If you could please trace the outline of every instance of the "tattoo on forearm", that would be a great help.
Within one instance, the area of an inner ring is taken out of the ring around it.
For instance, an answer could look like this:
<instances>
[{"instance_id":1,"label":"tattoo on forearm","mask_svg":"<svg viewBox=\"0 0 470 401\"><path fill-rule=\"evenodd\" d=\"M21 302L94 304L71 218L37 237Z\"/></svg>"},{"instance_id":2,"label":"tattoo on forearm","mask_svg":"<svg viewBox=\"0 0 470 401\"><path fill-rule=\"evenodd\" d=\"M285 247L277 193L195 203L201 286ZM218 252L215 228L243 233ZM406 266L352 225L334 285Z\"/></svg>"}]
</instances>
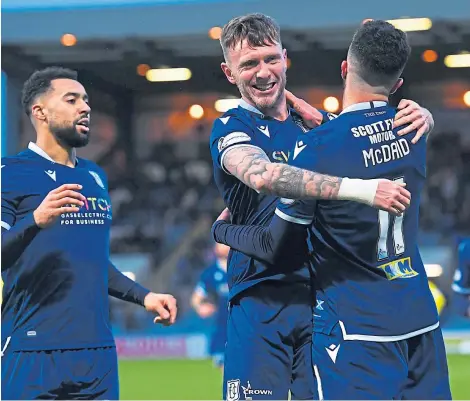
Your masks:
<instances>
[{"instance_id":1,"label":"tattoo on forearm","mask_svg":"<svg viewBox=\"0 0 470 401\"><path fill-rule=\"evenodd\" d=\"M224 160L224 167L233 175L250 187L262 192L268 192L277 196L296 199L310 198L333 199L337 199L342 178L335 177L301 169L285 164L271 162L265 153L260 149L253 146L241 146L227 151Z\"/></svg>"}]
</instances>

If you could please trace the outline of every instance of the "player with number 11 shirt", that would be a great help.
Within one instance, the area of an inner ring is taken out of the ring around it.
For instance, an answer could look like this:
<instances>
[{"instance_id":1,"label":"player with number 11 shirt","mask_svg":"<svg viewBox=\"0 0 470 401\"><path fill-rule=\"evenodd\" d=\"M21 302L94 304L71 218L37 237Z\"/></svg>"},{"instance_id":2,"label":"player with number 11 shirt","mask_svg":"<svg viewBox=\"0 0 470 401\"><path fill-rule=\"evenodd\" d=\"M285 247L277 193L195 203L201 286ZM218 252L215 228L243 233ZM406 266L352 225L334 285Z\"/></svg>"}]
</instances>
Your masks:
<instances>
[{"instance_id":1,"label":"player with number 11 shirt","mask_svg":"<svg viewBox=\"0 0 470 401\"><path fill-rule=\"evenodd\" d=\"M373 21L365 24L358 30L349 49L348 58L341 66L342 76L345 80L344 109L337 118L299 137L289 163L293 166L335 176L347 175L368 179L381 177L405 183L412 196L411 206L402 214L394 216L366 205L348 201L302 200L281 199L269 227L235 226L221 221L215 223L213 230L216 240L255 258L265 260L271 264L302 251L302 243L307 228L312 230L312 261L315 269L316 305L314 310L313 361L316 380L316 399L450 399L446 355L437 312L417 244L420 198L426 175L426 140L415 143L408 137L399 137L392 125L397 110L388 104L388 94L393 92L404 82L399 77L407 61L410 49L405 34L384 21ZM295 270L292 257L289 268Z\"/></svg>"}]
</instances>

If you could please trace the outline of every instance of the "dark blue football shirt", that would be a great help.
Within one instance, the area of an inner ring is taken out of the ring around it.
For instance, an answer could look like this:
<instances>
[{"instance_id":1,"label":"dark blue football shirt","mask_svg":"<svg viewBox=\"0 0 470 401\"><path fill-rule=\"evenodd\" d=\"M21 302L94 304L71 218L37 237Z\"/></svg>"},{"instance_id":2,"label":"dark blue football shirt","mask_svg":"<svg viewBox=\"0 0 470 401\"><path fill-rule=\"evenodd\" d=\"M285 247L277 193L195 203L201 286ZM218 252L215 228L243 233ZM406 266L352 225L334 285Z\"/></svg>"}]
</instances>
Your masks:
<instances>
[{"instance_id":1,"label":"dark blue football shirt","mask_svg":"<svg viewBox=\"0 0 470 401\"><path fill-rule=\"evenodd\" d=\"M218 221L213 228L215 239L262 260L293 260L292 256L305 251L304 247L298 245L300 241L299 231L302 226L312 230L311 240L313 251L310 256L316 273L317 305L315 309L314 331L329 333L339 323L345 339L380 341L391 341L410 337L438 327L438 313L428 285L428 281L417 245L420 196L426 173L426 143L423 139L414 145L410 142L412 135L398 137L392 126L396 110L383 102L367 102L354 105L346 109L335 119L299 137L291 154L290 165L331 175L366 179L383 178L405 182L412 195L412 203L403 215L396 217L363 204L350 201L332 201L280 200L269 227L237 226ZM293 244L286 246L286 240L294 240ZM280 254L279 258L272 258L274 253Z\"/></svg>"},{"instance_id":2,"label":"dark blue football shirt","mask_svg":"<svg viewBox=\"0 0 470 401\"><path fill-rule=\"evenodd\" d=\"M227 111L222 117L217 119L214 123L210 139L210 147L212 156L215 182L224 201L231 213L233 224L267 225L276 207L277 197L257 192L243 183L224 169L224 156L228 150L241 146L252 146L260 148L266 153L272 162L287 163L290 153L298 136L306 131L302 126L300 117L292 109L286 121L280 121L264 115L252 106L241 100L239 107ZM300 261L305 259L306 250L279 262L273 265L262 262L235 250L231 250L228 260L228 273L229 295L230 299L244 290L263 281L274 280L293 282L310 280L310 272L308 267ZM322 112L324 121L329 120L330 115ZM299 266L294 271L290 266ZM307 247L305 240L302 245Z\"/></svg>"},{"instance_id":3,"label":"dark blue football shirt","mask_svg":"<svg viewBox=\"0 0 470 401\"><path fill-rule=\"evenodd\" d=\"M396 217L363 204L347 201L300 201L280 203L276 213L281 218L302 224L312 225L314 234L312 238L314 251L312 255L316 273L317 297L317 306L315 310L315 330L328 331L339 322L346 339L367 339L382 341L407 337L431 330L438 326L438 314L429 288L426 274L417 245L420 198L426 175L426 141L422 140L415 145L411 144L412 135L400 138L392 128L396 110L383 102L367 102L354 105L346 109L334 120L298 138L290 163L295 166L332 175L366 179L385 178L406 183L412 195L411 205L403 215Z\"/></svg>"},{"instance_id":4,"label":"dark blue football shirt","mask_svg":"<svg viewBox=\"0 0 470 401\"><path fill-rule=\"evenodd\" d=\"M56 163L36 145L31 143L28 149L15 156L2 158L2 205L1 220L3 241L16 230L18 238L8 242L23 242L24 246L5 250L2 242L2 272L3 288L2 317L2 344L7 343L12 350L36 350L89 348L114 345L109 318L108 289L111 295L141 304L148 291L121 275L111 264L109 258L109 235L112 218L111 202L108 193L106 176L102 169L90 161L78 158L76 167L72 168ZM36 227L32 214L50 191L65 183L82 185L81 193L88 199L78 213L62 214L52 226L42 229Z\"/></svg>"}]
</instances>

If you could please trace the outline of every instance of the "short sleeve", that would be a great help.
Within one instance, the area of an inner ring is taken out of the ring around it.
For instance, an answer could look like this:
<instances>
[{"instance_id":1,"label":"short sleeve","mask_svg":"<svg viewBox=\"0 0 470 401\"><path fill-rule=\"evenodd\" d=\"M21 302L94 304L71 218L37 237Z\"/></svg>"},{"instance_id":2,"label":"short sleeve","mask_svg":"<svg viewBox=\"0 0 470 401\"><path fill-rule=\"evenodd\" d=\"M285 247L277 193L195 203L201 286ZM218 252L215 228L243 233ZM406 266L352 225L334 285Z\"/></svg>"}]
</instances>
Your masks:
<instances>
[{"instance_id":1,"label":"short sleeve","mask_svg":"<svg viewBox=\"0 0 470 401\"><path fill-rule=\"evenodd\" d=\"M304 225L308 226L312 224L315 212L316 206L316 200L295 200L291 199L281 198L278 203L275 213L277 216L286 221L297 224Z\"/></svg>"},{"instance_id":2,"label":"short sleeve","mask_svg":"<svg viewBox=\"0 0 470 401\"><path fill-rule=\"evenodd\" d=\"M213 161L217 166L225 171L223 164L223 160L224 156L228 150L238 146L255 145L253 144L252 131L250 127L235 116L228 115L217 119L214 123L211 134L210 141L210 148Z\"/></svg>"}]
</instances>

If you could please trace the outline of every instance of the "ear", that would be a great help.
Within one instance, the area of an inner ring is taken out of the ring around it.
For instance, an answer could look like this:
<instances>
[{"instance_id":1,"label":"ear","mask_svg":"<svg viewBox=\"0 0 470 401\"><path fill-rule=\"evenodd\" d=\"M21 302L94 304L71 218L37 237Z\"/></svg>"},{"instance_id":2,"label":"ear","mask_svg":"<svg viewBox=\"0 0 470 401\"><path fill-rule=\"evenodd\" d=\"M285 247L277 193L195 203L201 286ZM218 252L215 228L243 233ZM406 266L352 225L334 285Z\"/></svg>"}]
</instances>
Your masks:
<instances>
[{"instance_id":1,"label":"ear","mask_svg":"<svg viewBox=\"0 0 470 401\"><path fill-rule=\"evenodd\" d=\"M347 75L348 69L348 64L346 60L343 60L341 64L341 76L343 80L345 80Z\"/></svg>"},{"instance_id":2,"label":"ear","mask_svg":"<svg viewBox=\"0 0 470 401\"><path fill-rule=\"evenodd\" d=\"M236 84L235 78L233 76L232 72L230 68L226 62L222 62L221 64L221 68L225 75L228 81L232 84Z\"/></svg>"},{"instance_id":3,"label":"ear","mask_svg":"<svg viewBox=\"0 0 470 401\"><path fill-rule=\"evenodd\" d=\"M34 104L32 107L31 111L31 115L37 120L41 121L45 121L46 120L46 116L44 112L43 107L41 104Z\"/></svg>"},{"instance_id":4,"label":"ear","mask_svg":"<svg viewBox=\"0 0 470 401\"><path fill-rule=\"evenodd\" d=\"M393 94L403 85L404 81L402 78L399 78L392 88L390 92L392 94Z\"/></svg>"},{"instance_id":5,"label":"ear","mask_svg":"<svg viewBox=\"0 0 470 401\"><path fill-rule=\"evenodd\" d=\"M282 52L284 60L287 60L287 50L284 48Z\"/></svg>"}]
</instances>

